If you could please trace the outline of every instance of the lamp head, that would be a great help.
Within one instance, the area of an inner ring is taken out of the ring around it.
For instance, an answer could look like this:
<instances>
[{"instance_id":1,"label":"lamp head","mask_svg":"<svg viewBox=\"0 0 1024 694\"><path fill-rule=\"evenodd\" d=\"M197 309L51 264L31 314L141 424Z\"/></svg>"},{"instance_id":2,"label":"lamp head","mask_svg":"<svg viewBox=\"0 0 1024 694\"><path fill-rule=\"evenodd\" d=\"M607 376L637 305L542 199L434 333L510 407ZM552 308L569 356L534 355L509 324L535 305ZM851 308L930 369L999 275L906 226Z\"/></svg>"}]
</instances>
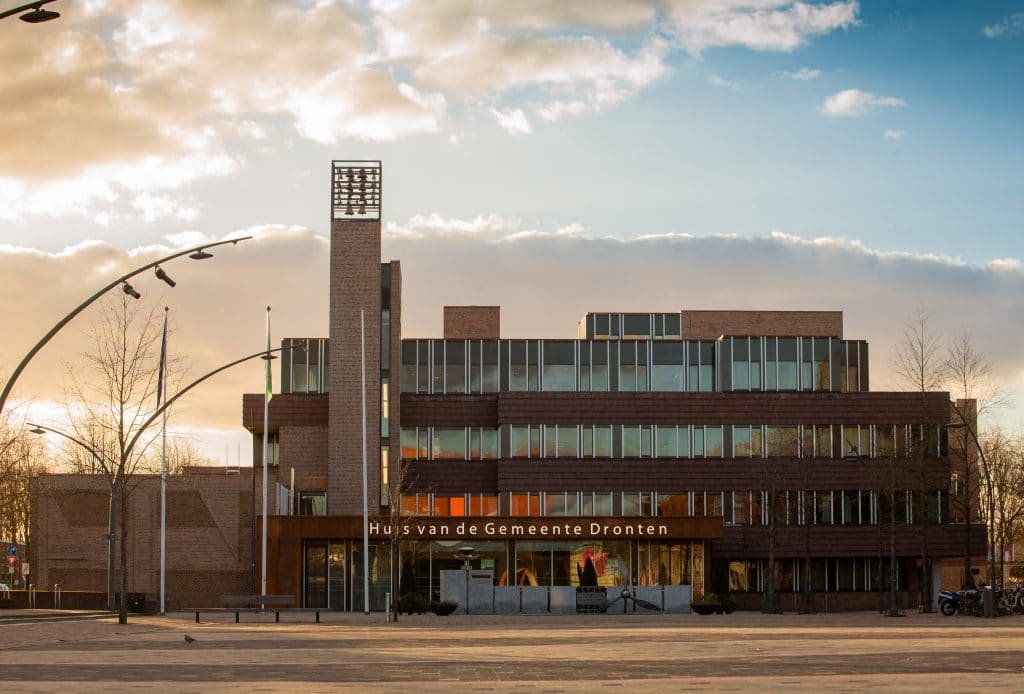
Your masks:
<instances>
[{"instance_id":1,"label":"lamp head","mask_svg":"<svg viewBox=\"0 0 1024 694\"><path fill-rule=\"evenodd\" d=\"M207 259L213 257L213 254L207 252L203 249L199 249L189 255L189 258L196 260L202 260Z\"/></svg>"},{"instance_id":2,"label":"lamp head","mask_svg":"<svg viewBox=\"0 0 1024 694\"><path fill-rule=\"evenodd\" d=\"M40 23L56 19L60 17L58 12L42 9L37 6L32 10L18 17L23 21L29 23Z\"/></svg>"},{"instance_id":3,"label":"lamp head","mask_svg":"<svg viewBox=\"0 0 1024 694\"><path fill-rule=\"evenodd\" d=\"M136 290L126 281L122 283L122 291L126 294L136 299L141 299L141 294Z\"/></svg>"},{"instance_id":4,"label":"lamp head","mask_svg":"<svg viewBox=\"0 0 1024 694\"><path fill-rule=\"evenodd\" d=\"M167 274L161 267L157 266L155 270L156 277L161 280L168 284L169 286L174 287L176 286L176 282L167 275Z\"/></svg>"}]
</instances>

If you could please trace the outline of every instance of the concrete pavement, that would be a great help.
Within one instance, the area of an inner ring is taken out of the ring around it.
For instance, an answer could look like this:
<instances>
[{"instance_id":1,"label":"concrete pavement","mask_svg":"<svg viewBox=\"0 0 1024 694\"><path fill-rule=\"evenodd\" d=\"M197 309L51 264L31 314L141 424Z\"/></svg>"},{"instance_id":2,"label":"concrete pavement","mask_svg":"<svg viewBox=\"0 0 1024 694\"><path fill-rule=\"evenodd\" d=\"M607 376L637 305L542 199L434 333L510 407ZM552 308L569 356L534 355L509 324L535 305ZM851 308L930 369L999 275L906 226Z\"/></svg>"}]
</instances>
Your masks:
<instances>
[{"instance_id":1,"label":"concrete pavement","mask_svg":"<svg viewBox=\"0 0 1024 694\"><path fill-rule=\"evenodd\" d=\"M127 688L155 688L161 691L338 691L394 691L396 687L428 692L536 690L575 691L642 688L646 691L859 690L916 691L941 687L944 692L1024 691L1024 617L1006 617L990 622L975 618L912 614L895 620L872 613L802 615L644 616L403 616L397 624L386 624L382 615L323 613L323 624L315 625L311 614L285 614L281 624L273 624L273 615L242 614L243 624L235 625L233 614L217 613L197 626L191 614L132 618L127 626L108 618L85 621L0 624L0 688L20 691L64 691L72 682L76 693ZM186 632L197 640L186 645Z\"/></svg>"}]
</instances>

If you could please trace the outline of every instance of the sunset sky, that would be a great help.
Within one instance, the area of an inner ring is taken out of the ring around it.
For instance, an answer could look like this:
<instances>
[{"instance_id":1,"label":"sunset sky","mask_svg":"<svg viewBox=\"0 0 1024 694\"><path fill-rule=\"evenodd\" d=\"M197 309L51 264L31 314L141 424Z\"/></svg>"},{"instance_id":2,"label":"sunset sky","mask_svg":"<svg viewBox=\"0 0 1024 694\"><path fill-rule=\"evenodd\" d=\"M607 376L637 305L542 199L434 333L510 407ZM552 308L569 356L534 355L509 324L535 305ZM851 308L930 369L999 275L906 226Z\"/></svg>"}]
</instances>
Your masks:
<instances>
[{"instance_id":1,"label":"sunset sky","mask_svg":"<svg viewBox=\"0 0 1024 694\"><path fill-rule=\"evenodd\" d=\"M403 260L405 336L438 336L443 304L500 304L504 337L571 337L584 311L665 311L707 308L844 309L847 336L872 343L873 389L900 387L889 375L890 354L906 320L921 306L946 337L969 330L1018 403L988 422L1024 430L1024 274L1020 265L1024 224L1024 2L709 0L328 1L58 0L59 20L39 25L0 20L0 295L6 315L0 370L8 372L50 325L106 281L177 248L250 233L257 238L199 265L182 259L165 268L179 283L171 290L147 274L135 283L147 305L171 306L172 344L198 374L261 347L265 305L273 306L274 338L327 334L327 245L330 159L382 159L384 256ZM204 385L171 422L219 462L246 439L240 426L241 393L261 391L260 363ZM60 427L66 367L79 361L92 314L86 311L35 359L15 390L22 412Z\"/></svg>"}]
</instances>

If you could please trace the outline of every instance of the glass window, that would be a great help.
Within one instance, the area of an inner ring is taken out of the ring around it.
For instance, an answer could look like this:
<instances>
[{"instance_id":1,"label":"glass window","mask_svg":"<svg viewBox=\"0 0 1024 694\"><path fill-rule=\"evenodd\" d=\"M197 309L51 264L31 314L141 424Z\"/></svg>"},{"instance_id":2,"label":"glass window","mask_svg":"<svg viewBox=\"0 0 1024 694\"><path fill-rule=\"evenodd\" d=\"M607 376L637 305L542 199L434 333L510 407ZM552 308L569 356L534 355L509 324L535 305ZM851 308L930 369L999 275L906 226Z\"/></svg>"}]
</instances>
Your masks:
<instances>
[{"instance_id":1,"label":"glass window","mask_svg":"<svg viewBox=\"0 0 1024 694\"><path fill-rule=\"evenodd\" d=\"M704 441L704 427L699 425L692 427L693 441L692 449L693 451L692 456L696 458L703 458L705 450Z\"/></svg>"},{"instance_id":2,"label":"glass window","mask_svg":"<svg viewBox=\"0 0 1024 694\"><path fill-rule=\"evenodd\" d=\"M618 391L629 392L646 389L639 387L639 382L637 364L637 353L638 343L634 342L629 342L620 344L620 359L618 383Z\"/></svg>"},{"instance_id":3,"label":"glass window","mask_svg":"<svg viewBox=\"0 0 1024 694\"><path fill-rule=\"evenodd\" d=\"M778 338L778 390L795 390L797 387L797 338Z\"/></svg>"},{"instance_id":4,"label":"glass window","mask_svg":"<svg viewBox=\"0 0 1024 694\"><path fill-rule=\"evenodd\" d=\"M325 492L297 492L297 515L320 516L325 516L327 512Z\"/></svg>"},{"instance_id":5,"label":"glass window","mask_svg":"<svg viewBox=\"0 0 1024 694\"><path fill-rule=\"evenodd\" d=\"M545 515L550 516L563 516L570 515L567 513L566 492L549 492L545 494Z\"/></svg>"},{"instance_id":6,"label":"glass window","mask_svg":"<svg viewBox=\"0 0 1024 694\"><path fill-rule=\"evenodd\" d=\"M482 429L480 433L480 457L485 460L492 459L496 459L500 457L499 440L498 429Z\"/></svg>"},{"instance_id":7,"label":"glass window","mask_svg":"<svg viewBox=\"0 0 1024 694\"><path fill-rule=\"evenodd\" d=\"M875 425L875 457L884 458L888 458L892 457L895 451L895 427L891 425Z\"/></svg>"},{"instance_id":8,"label":"glass window","mask_svg":"<svg viewBox=\"0 0 1024 694\"><path fill-rule=\"evenodd\" d=\"M540 516L540 496L536 493L516 493L510 493L510 516Z\"/></svg>"},{"instance_id":9,"label":"glass window","mask_svg":"<svg viewBox=\"0 0 1024 694\"><path fill-rule=\"evenodd\" d=\"M543 382L543 391L572 391L576 389L575 378L575 341L544 341L543 346L544 363Z\"/></svg>"},{"instance_id":10,"label":"glass window","mask_svg":"<svg viewBox=\"0 0 1024 694\"><path fill-rule=\"evenodd\" d=\"M510 356L509 379L509 391L526 391L528 388L528 375L526 346L526 342L521 340L514 340L509 343Z\"/></svg>"},{"instance_id":11,"label":"glass window","mask_svg":"<svg viewBox=\"0 0 1024 694\"><path fill-rule=\"evenodd\" d=\"M814 425L815 449L815 456L821 458L826 458L831 457L832 450L831 435L831 425Z\"/></svg>"},{"instance_id":12,"label":"glass window","mask_svg":"<svg viewBox=\"0 0 1024 694\"><path fill-rule=\"evenodd\" d=\"M746 390L750 389L750 379L749 344L748 338L730 338L728 343L731 343L732 353L732 390Z\"/></svg>"},{"instance_id":13,"label":"glass window","mask_svg":"<svg viewBox=\"0 0 1024 694\"><path fill-rule=\"evenodd\" d=\"M778 342L778 338L772 337L765 338L765 352L766 356L765 367L765 382L766 390L778 390L778 359L777 354Z\"/></svg>"},{"instance_id":14,"label":"glass window","mask_svg":"<svg viewBox=\"0 0 1024 694\"><path fill-rule=\"evenodd\" d=\"M797 457L798 453L798 439L796 426L767 426L767 455L770 457Z\"/></svg>"},{"instance_id":15,"label":"glass window","mask_svg":"<svg viewBox=\"0 0 1024 694\"><path fill-rule=\"evenodd\" d=\"M498 513L498 497L495 495L480 495L474 494L470 496L470 504L469 508L471 516L496 516Z\"/></svg>"},{"instance_id":16,"label":"glass window","mask_svg":"<svg viewBox=\"0 0 1024 694\"><path fill-rule=\"evenodd\" d=\"M657 494L658 512L658 516L666 516L685 517L690 515L689 502L689 495L684 492L660 492Z\"/></svg>"},{"instance_id":17,"label":"glass window","mask_svg":"<svg viewBox=\"0 0 1024 694\"><path fill-rule=\"evenodd\" d=\"M658 425L655 429L657 449L657 456L660 458L673 458L679 456L678 445L677 428L673 426Z\"/></svg>"},{"instance_id":18,"label":"glass window","mask_svg":"<svg viewBox=\"0 0 1024 694\"><path fill-rule=\"evenodd\" d=\"M722 426L704 426L704 451L705 457L723 457L723 430Z\"/></svg>"},{"instance_id":19,"label":"glass window","mask_svg":"<svg viewBox=\"0 0 1024 694\"><path fill-rule=\"evenodd\" d=\"M612 492L586 492L582 494L583 506L582 516L612 516L612 502L613 496Z\"/></svg>"},{"instance_id":20,"label":"glass window","mask_svg":"<svg viewBox=\"0 0 1024 694\"><path fill-rule=\"evenodd\" d=\"M751 506L750 501L751 493L746 491L736 491L732 493L733 507L733 523L736 525L750 525Z\"/></svg>"},{"instance_id":21,"label":"glass window","mask_svg":"<svg viewBox=\"0 0 1024 694\"><path fill-rule=\"evenodd\" d=\"M815 383L813 389L821 391L828 391L830 387L829 351L830 338L817 338L813 340L813 359Z\"/></svg>"},{"instance_id":22,"label":"glass window","mask_svg":"<svg viewBox=\"0 0 1024 694\"><path fill-rule=\"evenodd\" d=\"M529 457L530 451L530 446L529 425L510 425L510 457L517 458L524 458Z\"/></svg>"},{"instance_id":23,"label":"glass window","mask_svg":"<svg viewBox=\"0 0 1024 694\"><path fill-rule=\"evenodd\" d=\"M466 392L465 363L465 344L461 341L446 341L445 346L445 393L453 393L457 394Z\"/></svg>"},{"instance_id":24,"label":"glass window","mask_svg":"<svg viewBox=\"0 0 1024 694\"><path fill-rule=\"evenodd\" d=\"M684 389L684 343L680 342L652 343L651 390L662 392L678 392Z\"/></svg>"},{"instance_id":25,"label":"glass window","mask_svg":"<svg viewBox=\"0 0 1024 694\"><path fill-rule=\"evenodd\" d=\"M402 427L400 436L401 444L401 458L408 460L413 460L418 458L417 438L417 428Z\"/></svg>"},{"instance_id":26,"label":"glass window","mask_svg":"<svg viewBox=\"0 0 1024 694\"><path fill-rule=\"evenodd\" d=\"M648 339L651 335L651 318L649 314L624 314L622 318L623 323L623 339L641 340Z\"/></svg>"},{"instance_id":27,"label":"glass window","mask_svg":"<svg viewBox=\"0 0 1024 694\"><path fill-rule=\"evenodd\" d=\"M817 513L817 523L822 524L832 524L833 520L832 511L833 511L832 500L832 493L828 491L816 493Z\"/></svg>"},{"instance_id":28,"label":"glass window","mask_svg":"<svg viewBox=\"0 0 1024 694\"><path fill-rule=\"evenodd\" d=\"M596 392L606 392L610 390L609 353L610 347L610 343L596 343L591 346L590 389Z\"/></svg>"},{"instance_id":29,"label":"glass window","mask_svg":"<svg viewBox=\"0 0 1024 694\"><path fill-rule=\"evenodd\" d=\"M499 392L499 343L485 341L482 345L481 391L485 393Z\"/></svg>"},{"instance_id":30,"label":"glass window","mask_svg":"<svg viewBox=\"0 0 1024 694\"><path fill-rule=\"evenodd\" d=\"M433 428L432 459L466 459L466 430L462 428Z\"/></svg>"},{"instance_id":31,"label":"glass window","mask_svg":"<svg viewBox=\"0 0 1024 694\"><path fill-rule=\"evenodd\" d=\"M752 455L751 444L751 426L732 426L733 452L733 457L749 457Z\"/></svg>"},{"instance_id":32,"label":"glass window","mask_svg":"<svg viewBox=\"0 0 1024 694\"><path fill-rule=\"evenodd\" d=\"M641 457L641 427L638 425L624 425L622 428L622 457Z\"/></svg>"},{"instance_id":33,"label":"glass window","mask_svg":"<svg viewBox=\"0 0 1024 694\"><path fill-rule=\"evenodd\" d=\"M401 377L401 392L406 393L415 393L417 388L417 357L416 353L417 347L417 341L413 340L407 340L402 342L401 355L402 364Z\"/></svg>"},{"instance_id":34,"label":"glass window","mask_svg":"<svg viewBox=\"0 0 1024 694\"><path fill-rule=\"evenodd\" d=\"M641 515L641 496L639 492L622 492L622 511L621 515L629 517Z\"/></svg>"}]
</instances>

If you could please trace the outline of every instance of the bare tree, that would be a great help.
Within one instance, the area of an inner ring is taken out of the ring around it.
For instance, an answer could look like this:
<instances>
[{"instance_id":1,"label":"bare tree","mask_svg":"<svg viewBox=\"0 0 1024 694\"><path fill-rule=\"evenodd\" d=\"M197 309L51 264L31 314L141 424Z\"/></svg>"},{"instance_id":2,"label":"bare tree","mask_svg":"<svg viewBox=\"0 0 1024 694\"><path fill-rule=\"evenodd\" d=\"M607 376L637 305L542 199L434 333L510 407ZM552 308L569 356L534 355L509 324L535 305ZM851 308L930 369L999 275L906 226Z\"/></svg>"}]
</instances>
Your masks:
<instances>
[{"instance_id":1,"label":"bare tree","mask_svg":"<svg viewBox=\"0 0 1024 694\"><path fill-rule=\"evenodd\" d=\"M928 529L931 512L926 482L927 476L926 464L931 436L938 438L939 427L947 422L931 421L935 418L927 406L927 393L941 390L946 381L946 371L941 337L934 328L929 313L922 308L918 308L914 315L906 322L902 338L897 345L893 361L893 369L899 379L907 388L920 394L922 428L911 437L913 457L917 464L920 486L920 509L915 509L919 528L921 572L921 608L923 612L932 612L931 559L928 544Z\"/></svg>"},{"instance_id":2,"label":"bare tree","mask_svg":"<svg viewBox=\"0 0 1024 694\"><path fill-rule=\"evenodd\" d=\"M995 585L1002 583L1001 579L1005 574L1005 555L1002 549L1024 535L1024 439L1020 436L1009 436L998 428L982 437L981 442L992 478L992 487L994 516L990 521L993 526L994 546L990 551L997 552L998 570L992 580Z\"/></svg>"},{"instance_id":3,"label":"bare tree","mask_svg":"<svg viewBox=\"0 0 1024 694\"><path fill-rule=\"evenodd\" d=\"M31 558L30 487L33 478L47 471L46 462L47 454L45 443L37 437L31 435L18 423L11 423L11 410L7 409L0 416L0 538L18 545L21 550L23 559Z\"/></svg>"},{"instance_id":4,"label":"bare tree","mask_svg":"<svg viewBox=\"0 0 1024 694\"><path fill-rule=\"evenodd\" d=\"M143 426L156 407L161 325L157 311L145 309L128 297L119 295L104 302L88 333L92 347L84 356L84 368L68 369L69 387L67 408L74 436L89 447L97 468L110 485L112 506L116 503L120 524L119 578L120 582L119 623L127 623L128 505L131 494L147 473L158 472L160 460L148 453L155 437L143 431Z\"/></svg>"},{"instance_id":5,"label":"bare tree","mask_svg":"<svg viewBox=\"0 0 1024 694\"><path fill-rule=\"evenodd\" d=\"M995 376L994 368L990 361L976 349L972 336L967 330L962 330L947 346L944 363L949 388L954 399L954 408L959 419L978 430L978 423L982 417L997 409L1009 406L1011 402L1002 385ZM978 516L975 502L981 497L982 481L979 458L972 438L962 430L949 438L950 451L958 461L955 480L954 493L951 498L951 511L964 525L964 585L972 587L971 558L974 553L971 543L971 526Z\"/></svg>"}]
</instances>

